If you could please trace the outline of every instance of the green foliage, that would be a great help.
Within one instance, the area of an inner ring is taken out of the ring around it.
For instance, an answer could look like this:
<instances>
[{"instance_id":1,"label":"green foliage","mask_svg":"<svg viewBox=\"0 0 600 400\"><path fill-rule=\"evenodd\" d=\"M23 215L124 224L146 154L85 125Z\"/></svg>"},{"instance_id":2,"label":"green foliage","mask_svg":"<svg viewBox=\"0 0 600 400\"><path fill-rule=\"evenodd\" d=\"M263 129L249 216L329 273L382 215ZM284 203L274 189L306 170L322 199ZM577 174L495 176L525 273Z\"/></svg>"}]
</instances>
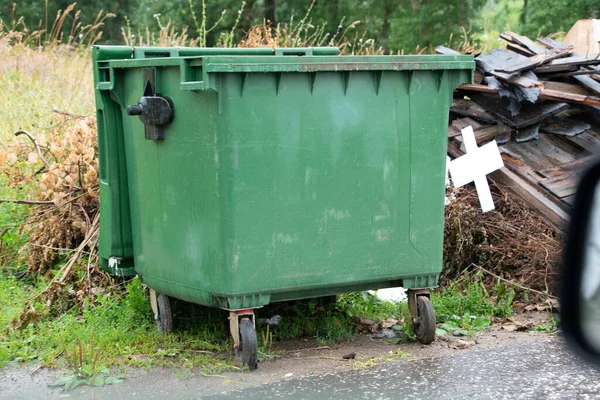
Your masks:
<instances>
[{"instance_id":1,"label":"green foliage","mask_svg":"<svg viewBox=\"0 0 600 400\"><path fill-rule=\"evenodd\" d=\"M414 333L414 326L409 322L405 322L400 324L392 326L391 328L395 333L395 337L385 340L391 344L397 344L416 341L416 337ZM408 311L407 303L403 303L406 307L406 314L409 318L405 318L405 321L410 321L410 315Z\"/></svg>"},{"instance_id":2,"label":"green foliage","mask_svg":"<svg viewBox=\"0 0 600 400\"><path fill-rule=\"evenodd\" d=\"M0 18L6 25L11 26L11 21L23 16L23 21L30 30L46 30L46 36L50 35L56 17L76 1L71 0L21 0L17 1L11 0L0 0ZM115 14L104 22L102 40L106 43L120 43L120 29L125 23L125 17L136 12L139 5L139 1L129 0L87 0L77 2L75 10L79 12L77 16L83 26L95 24L100 13L110 13ZM69 21L73 21L75 15L70 15L67 19L67 24L61 27L64 35L68 37L72 31ZM13 10L13 4L18 6Z\"/></svg>"},{"instance_id":3,"label":"green foliage","mask_svg":"<svg viewBox=\"0 0 600 400\"><path fill-rule=\"evenodd\" d=\"M322 320L319 327L317 329L315 336L319 346L326 346L339 343L343 341L349 341L354 336L355 330L354 326L348 323L348 320L341 314L329 311Z\"/></svg>"},{"instance_id":4,"label":"green foliage","mask_svg":"<svg viewBox=\"0 0 600 400\"><path fill-rule=\"evenodd\" d=\"M398 304L382 300L375 295L369 292L356 292L354 293L343 294L339 296L338 307L346 313L349 317L358 316L369 318L377 321L388 318L400 318L400 309Z\"/></svg>"},{"instance_id":5,"label":"green foliage","mask_svg":"<svg viewBox=\"0 0 600 400\"><path fill-rule=\"evenodd\" d=\"M269 332L270 338L267 342L275 340L288 340L303 337L314 337L322 345L328 345L351 339L355 331L354 325L350 324L348 316L335 304L329 304L322 298L288 303L275 303L257 311L257 318L264 317L269 318L276 314L281 316L281 322ZM258 334L259 338L264 337L266 328L260 327Z\"/></svg>"},{"instance_id":6,"label":"green foliage","mask_svg":"<svg viewBox=\"0 0 600 400\"><path fill-rule=\"evenodd\" d=\"M88 385L99 386L122 383L123 381L121 377L110 376L110 370L105 366L101 364L101 358L104 348L100 339L96 338L92 329L89 339L89 342L84 344L81 339L74 340L70 345L66 345L61 335L62 351L69 367L73 370L70 374L64 375L55 381L53 386L60 387L67 391L86 384Z\"/></svg>"},{"instance_id":7,"label":"green foliage","mask_svg":"<svg viewBox=\"0 0 600 400\"><path fill-rule=\"evenodd\" d=\"M536 331L549 333L553 333L557 331L559 331L558 330L560 326L560 316L559 314L555 314L551 311L547 313L549 317L548 321L542 324L538 325L533 329Z\"/></svg>"},{"instance_id":8,"label":"green foliage","mask_svg":"<svg viewBox=\"0 0 600 400\"><path fill-rule=\"evenodd\" d=\"M0 329L0 365L38 360L44 366L50 367L65 365L75 367L74 377L69 385L80 384L76 379L100 375L107 377L104 369L117 365L147 366L152 365L183 365L187 367L201 366L205 372L221 371L234 368L229 356L230 342L227 319L221 310L213 310L186 304L177 306L179 329L167 335L158 333L153 320L145 290L136 279L128 283L126 293L120 297L115 290L112 294L98 295L95 303L84 301L81 311L75 308L63 313L58 319L50 316L45 304L33 302L38 317L26 327L19 330L12 329L11 321L19 315L26 301L48 283L41 280L36 287L4 276L0 276L0 300L4 306ZM79 365L73 363L80 355L85 361Z\"/></svg>"},{"instance_id":9,"label":"green foliage","mask_svg":"<svg viewBox=\"0 0 600 400\"><path fill-rule=\"evenodd\" d=\"M482 275L480 270L471 277L462 277L466 280L461 280L442 290L432 295L432 301L436 313L437 323L443 323L449 321L456 321L457 316L462 324L466 321L472 326L472 321L478 317L484 317L488 318L499 317L509 317L512 313L512 302L516 292L511 288L507 288L504 283L498 282L490 295L482 281Z\"/></svg>"},{"instance_id":10,"label":"green foliage","mask_svg":"<svg viewBox=\"0 0 600 400\"><path fill-rule=\"evenodd\" d=\"M525 0L521 15L522 33L534 37L543 36L558 32L567 32L577 20L587 18L598 18L600 9L596 0Z\"/></svg>"},{"instance_id":11,"label":"green foliage","mask_svg":"<svg viewBox=\"0 0 600 400\"><path fill-rule=\"evenodd\" d=\"M485 329L491 325L491 322L489 318L480 316L479 317L473 316L461 316L453 315L436 329L436 335L444 335L451 334L455 336L467 336Z\"/></svg>"},{"instance_id":12,"label":"green foliage","mask_svg":"<svg viewBox=\"0 0 600 400\"><path fill-rule=\"evenodd\" d=\"M29 211L27 206L8 202L0 203L0 268L5 268L18 269L19 265L17 256L19 250L27 241L27 233L19 233L19 228ZM4 187L0 192L0 196L8 198L15 198L17 195L14 190L4 185L5 178L0 175L0 187Z\"/></svg>"},{"instance_id":13,"label":"green foliage","mask_svg":"<svg viewBox=\"0 0 600 400\"><path fill-rule=\"evenodd\" d=\"M399 51L409 53L457 41L466 41L475 47L490 49L497 43L498 33L508 29L534 37L568 30L578 19L597 17L598 9L594 0L415 0L401 2L392 0L289 0L285 1L265 0L126 0L89 0L76 5L82 25L94 24L100 11L116 14L104 22L102 42L115 44L122 43L122 27L129 28L128 37L144 35L147 27L149 33L161 31L166 26L181 32L187 27L187 33L199 46L232 45L238 43L253 26L268 22L273 26L282 23L305 23L313 27L322 26L323 32L333 36L336 31L358 21L360 31L392 53ZM15 15L23 15L25 24L31 29L50 29L57 13L72 4L72 0L20 0ZM8 24L13 16L13 0L0 0L0 18ZM64 30L65 36L69 34L67 22Z\"/></svg>"},{"instance_id":14,"label":"green foliage","mask_svg":"<svg viewBox=\"0 0 600 400\"><path fill-rule=\"evenodd\" d=\"M147 287L143 286L140 279L137 277L125 286L127 291L124 301L129 316L134 323L151 324L153 321L153 315L149 299L148 291Z\"/></svg>"}]
</instances>

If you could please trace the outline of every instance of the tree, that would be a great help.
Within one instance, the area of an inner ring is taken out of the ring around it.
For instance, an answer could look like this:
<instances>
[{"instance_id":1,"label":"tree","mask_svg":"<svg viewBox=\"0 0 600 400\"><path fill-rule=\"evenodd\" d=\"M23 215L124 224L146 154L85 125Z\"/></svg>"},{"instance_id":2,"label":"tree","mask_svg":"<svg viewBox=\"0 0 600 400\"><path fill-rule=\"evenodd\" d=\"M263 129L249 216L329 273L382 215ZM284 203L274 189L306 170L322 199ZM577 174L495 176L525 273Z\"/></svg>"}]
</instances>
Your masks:
<instances>
[{"instance_id":1,"label":"tree","mask_svg":"<svg viewBox=\"0 0 600 400\"><path fill-rule=\"evenodd\" d=\"M567 32L578 19L597 18L600 11L597 0L530 0L525 2L522 12L522 33L532 37L545 36L553 33L562 32Z\"/></svg>"},{"instance_id":2,"label":"tree","mask_svg":"<svg viewBox=\"0 0 600 400\"><path fill-rule=\"evenodd\" d=\"M103 41L107 43L122 43L120 29L125 23L125 17L131 14L136 9L138 2L133 0L86 0L76 4L75 11L80 11L79 18L84 25L93 23L101 11L113 13L115 17L106 20L103 29ZM75 2L72 0L19 0L13 17L17 19L22 16L26 24L30 30L43 29L51 29L58 12L65 9ZM13 15L12 11L14 0L0 0L0 16L5 24L10 24ZM65 22L65 33L70 30L74 14L73 12Z\"/></svg>"}]
</instances>

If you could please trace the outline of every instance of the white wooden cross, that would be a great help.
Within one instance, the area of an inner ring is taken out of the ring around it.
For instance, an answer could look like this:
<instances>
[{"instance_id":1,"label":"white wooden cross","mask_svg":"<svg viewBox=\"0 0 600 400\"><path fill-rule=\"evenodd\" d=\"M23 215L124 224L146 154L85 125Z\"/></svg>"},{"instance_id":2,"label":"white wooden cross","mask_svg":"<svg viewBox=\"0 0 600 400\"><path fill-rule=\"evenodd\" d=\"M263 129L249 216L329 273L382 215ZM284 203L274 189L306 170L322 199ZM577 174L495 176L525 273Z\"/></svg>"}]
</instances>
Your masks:
<instances>
[{"instance_id":1,"label":"white wooden cross","mask_svg":"<svg viewBox=\"0 0 600 400\"><path fill-rule=\"evenodd\" d=\"M448 166L453 185L458 188L472 182L474 182L483 213L495 209L489 186L487 180L487 175L496 170L500 169L504 166L502 158L496 142L494 140L478 148L472 127L469 126L461 130L466 152L466 154L450 162Z\"/></svg>"}]
</instances>

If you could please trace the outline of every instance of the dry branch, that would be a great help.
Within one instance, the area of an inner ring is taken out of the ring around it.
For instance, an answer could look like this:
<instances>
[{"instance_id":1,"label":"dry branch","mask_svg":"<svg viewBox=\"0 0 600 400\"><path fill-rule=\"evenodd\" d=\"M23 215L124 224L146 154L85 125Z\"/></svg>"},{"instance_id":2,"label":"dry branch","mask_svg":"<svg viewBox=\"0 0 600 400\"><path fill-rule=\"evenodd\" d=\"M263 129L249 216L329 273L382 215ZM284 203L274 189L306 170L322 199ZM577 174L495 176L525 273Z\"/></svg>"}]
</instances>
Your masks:
<instances>
[{"instance_id":1,"label":"dry branch","mask_svg":"<svg viewBox=\"0 0 600 400\"><path fill-rule=\"evenodd\" d=\"M0 199L0 203L13 203L17 204L38 205L54 205L54 202L52 201L29 200L9 199Z\"/></svg>"},{"instance_id":2,"label":"dry branch","mask_svg":"<svg viewBox=\"0 0 600 400\"><path fill-rule=\"evenodd\" d=\"M37 153L39 157L49 171L50 167L48 163L43 156L41 152L40 146L38 144L36 140L29 132L22 130L20 130L13 135L17 136L24 135L28 137L32 142L33 143Z\"/></svg>"},{"instance_id":3,"label":"dry branch","mask_svg":"<svg viewBox=\"0 0 600 400\"><path fill-rule=\"evenodd\" d=\"M530 292L551 298L558 299L558 297L550 294L546 291L546 292L539 291L519 284L512 281L504 278L480 266L475 264L471 264L471 265L492 276L510 285L526 291Z\"/></svg>"}]
</instances>

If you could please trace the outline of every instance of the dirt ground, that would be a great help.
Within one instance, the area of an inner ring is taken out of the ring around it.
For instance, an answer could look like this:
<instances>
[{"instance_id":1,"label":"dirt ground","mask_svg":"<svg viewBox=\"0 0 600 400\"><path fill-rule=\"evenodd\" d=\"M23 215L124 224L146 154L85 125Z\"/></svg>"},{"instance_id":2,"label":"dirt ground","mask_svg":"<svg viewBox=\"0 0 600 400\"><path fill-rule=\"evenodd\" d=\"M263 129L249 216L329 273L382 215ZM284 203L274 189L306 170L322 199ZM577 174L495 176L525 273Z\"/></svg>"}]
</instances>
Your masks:
<instances>
[{"instance_id":1,"label":"dirt ground","mask_svg":"<svg viewBox=\"0 0 600 400\"><path fill-rule=\"evenodd\" d=\"M520 343L528 340L545 339L550 334L541 332L531 332L523 329L540 325L549 321L549 313L535 311L516 314L511 321L497 321L489 328L472 338L464 337L437 338L430 346L414 342L397 344L391 344L381 339L375 339L369 334L358 334L352 341L343 342L338 345L321 347L312 339L293 340L274 344L272 352L281 357L260 362L257 371L249 375L244 374L241 380L254 384L268 383L269 381L329 373L341 370L364 368L378 363L393 362L402 362L425 358L431 358L452 355L457 352L479 350L503 345ZM354 358L348 359L343 358L354 353Z\"/></svg>"}]
</instances>

